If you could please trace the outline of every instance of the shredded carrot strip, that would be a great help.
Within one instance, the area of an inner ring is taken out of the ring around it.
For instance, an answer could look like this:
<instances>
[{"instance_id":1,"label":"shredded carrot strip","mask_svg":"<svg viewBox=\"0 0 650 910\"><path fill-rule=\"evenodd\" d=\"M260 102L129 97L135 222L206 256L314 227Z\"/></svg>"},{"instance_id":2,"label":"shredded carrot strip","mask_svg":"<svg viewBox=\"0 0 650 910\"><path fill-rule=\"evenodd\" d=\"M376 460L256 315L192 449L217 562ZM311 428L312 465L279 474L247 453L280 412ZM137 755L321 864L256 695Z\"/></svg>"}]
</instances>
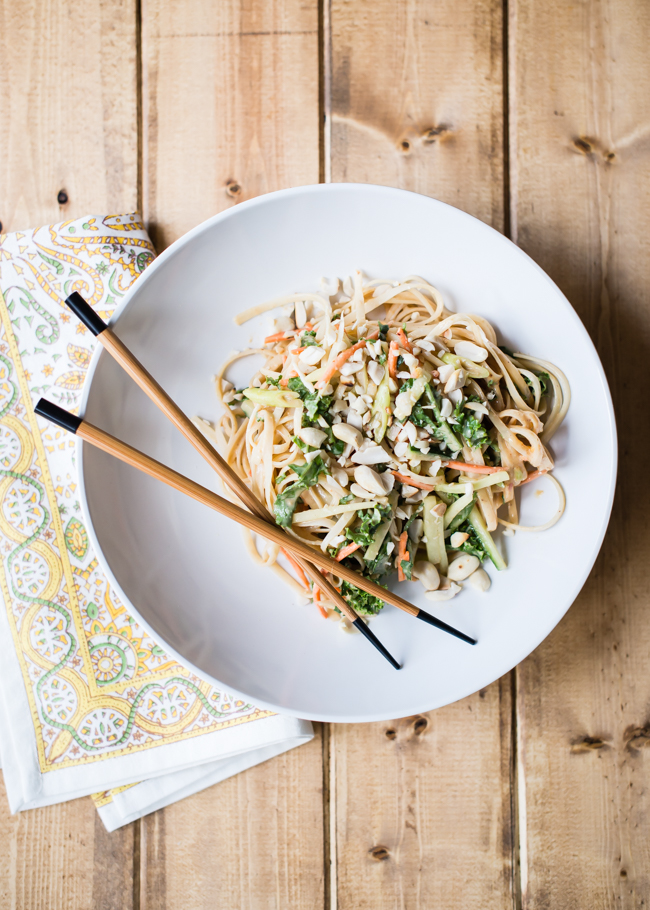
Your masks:
<instances>
[{"instance_id":1,"label":"shredded carrot strip","mask_svg":"<svg viewBox=\"0 0 650 910\"><path fill-rule=\"evenodd\" d=\"M335 372L339 371L342 365L359 349L365 345L367 341L374 340L378 337L378 330L376 332L364 339L358 342L339 354L326 369L326 371L321 378L315 385L319 388L323 388L333 376Z\"/></svg>"},{"instance_id":2,"label":"shredded carrot strip","mask_svg":"<svg viewBox=\"0 0 650 910\"><path fill-rule=\"evenodd\" d=\"M407 484L420 489L429 491L433 491L434 487L433 485L426 484L420 480L404 475L396 471L391 472L402 484Z\"/></svg>"},{"instance_id":3,"label":"shredded carrot strip","mask_svg":"<svg viewBox=\"0 0 650 910\"><path fill-rule=\"evenodd\" d=\"M406 548L406 544L408 535L408 531L404 531L400 537L399 541L397 561L398 575L398 580L403 581L407 579L402 568L402 561L410 561L410 558Z\"/></svg>"},{"instance_id":4,"label":"shredded carrot strip","mask_svg":"<svg viewBox=\"0 0 650 910\"><path fill-rule=\"evenodd\" d=\"M547 470L535 470L527 475L526 479L520 482L518 486L520 486L525 484L536 479L541 476L545 475L547 472Z\"/></svg>"},{"instance_id":5,"label":"shredded carrot strip","mask_svg":"<svg viewBox=\"0 0 650 910\"><path fill-rule=\"evenodd\" d=\"M266 337L264 340L264 344L274 343L285 339L286 336L284 330L283 332L279 332Z\"/></svg>"},{"instance_id":6,"label":"shredded carrot strip","mask_svg":"<svg viewBox=\"0 0 650 910\"><path fill-rule=\"evenodd\" d=\"M411 353L413 352L413 348L406 335L403 329L400 327L397 332L399 342L404 349Z\"/></svg>"},{"instance_id":7,"label":"shredded carrot strip","mask_svg":"<svg viewBox=\"0 0 650 910\"><path fill-rule=\"evenodd\" d=\"M313 325L311 322L307 322L303 327L302 331L307 330L311 330L313 329Z\"/></svg>"},{"instance_id":8,"label":"shredded carrot strip","mask_svg":"<svg viewBox=\"0 0 650 910\"><path fill-rule=\"evenodd\" d=\"M281 551L285 556L295 571L298 576L300 581L307 590L309 590L309 584L305 574L300 565L290 552L283 548Z\"/></svg>"},{"instance_id":9,"label":"shredded carrot strip","mask_svg":"<svg viewBox=\"0 0 650 910\"><path fill-rule=\"evenodd\" d=\"M388 361L388 371L390 376L394 379L396 378L396 373L397 361L399 354L399 347L395 341L391 341L389 346Z\"/></svg>"},{"instance_id":10,"label":"shredded carrot strip","mask_svg":"<svg viewBox=\"0 0 650 910\"><path fill-rule=\"evenodd\" d=\"M328 614L320 602L321 592L318 586L314 585L312 593L314 602L318 608L323 618L328 618Z\"/></svg>"},{"instance_id":11,"label":"shredded carrot strip","mask_svg":"<svg viewBox=\"0 0 650 910\"><path fill-rule=\"evenodd\" d=\"M498 473L504 470L503 467L492 467L484 465L474 465L459 461L448 461L443 467L455 469L469 473L487 474Z\"/></svg>"},{"instance_id":12,"label":"shredded carrot strip","mask_svg":"<svg viewBox=\"0 0 650 910\"><path fill-rule=\"evenodd\" d=\"M287 387L289 379L294 377L298 375L297 371L293 367L292 370L284 377L280 380L279 384L283 387Z\"/></svg>"},{"instance_id":13,"label":"shredded carrot strip","mask_svg":"<svg viewBox=\"0 0 650 910\"><path fill-rule=\"evenodd\" d=\"M339 562L357 550L360 546L360 543L353 542L348 545L339 551L335 558Z\"/></svg>"}]
</instances>

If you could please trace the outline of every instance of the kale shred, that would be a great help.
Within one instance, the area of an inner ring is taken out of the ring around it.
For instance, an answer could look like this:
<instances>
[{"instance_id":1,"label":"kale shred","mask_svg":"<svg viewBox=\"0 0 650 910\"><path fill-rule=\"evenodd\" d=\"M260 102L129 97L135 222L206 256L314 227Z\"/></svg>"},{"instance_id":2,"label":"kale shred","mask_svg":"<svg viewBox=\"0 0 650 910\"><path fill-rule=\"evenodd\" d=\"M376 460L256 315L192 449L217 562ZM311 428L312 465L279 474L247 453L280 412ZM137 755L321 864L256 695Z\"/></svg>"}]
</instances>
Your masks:
<instances>
[{"instance_id":1,"label":"kale shred","mask_svg":"<svg viewBox=\"0 0 650 910\"><path fill-rule=\"evenodd\" d=\"M468 539L461 545L460 549L469 554L474 555L482 562L486 559L488 555L483 546L473 527L468 521L464 521L462 525L457 530L469 534Z\"/></svg>"},{"instance_id":2,"label":"kale shred","mask_svg":"<svg viewBox=\"0 0 650 910\"><path fill-rule=\"evenodd\" d=\"M391 509L387 506L377 506L362 511L360 523L358 527L354 528L347 528L345 534L347 539L355 542L367 548L372 543L375 533L381 523L391 517Z\"/></svg>"},{"instance_id":3,"label":"kale shred","mask_svg":"<svg viewBox=\"0 0 650 910\"><path fill-rule=\"evenodd\" d=\"M351 607L360 615L372 616L377 614L382 610L384 605L383 601L379 598L366 592L343 580L342 587L342 595Z\"/></svg>"},{"instance_id":4,"label":"kale shred","mask_svg":"<svg viewBox=\"0 0 650 910\"><path fill-rule=\"evenodd\" d=\"M291 465L291 469L298 475L299 480L287 487L276 499L274 506L274 516L277 524L283 527L290 527L299 496L307 489L316 484L321 473L329 474L329 470L319 455L309 463L302 465Z\"/></svg>"}]
</instances>

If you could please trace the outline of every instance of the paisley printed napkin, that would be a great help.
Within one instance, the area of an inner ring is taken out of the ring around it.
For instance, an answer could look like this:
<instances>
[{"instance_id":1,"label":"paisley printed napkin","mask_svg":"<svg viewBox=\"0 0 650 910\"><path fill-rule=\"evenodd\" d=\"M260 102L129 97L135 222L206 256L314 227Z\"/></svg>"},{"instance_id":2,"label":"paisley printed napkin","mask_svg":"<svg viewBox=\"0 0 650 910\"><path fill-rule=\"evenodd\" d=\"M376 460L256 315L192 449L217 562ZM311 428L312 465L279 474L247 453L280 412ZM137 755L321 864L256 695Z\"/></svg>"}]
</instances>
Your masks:
<instances>
[{"instance_id":1,"label":"paisley printed napkin","mask_svg":"<svg viewBox=\"0 0 650 910\"><path fill-rule=\"evenodd\" d=\"M91 794L109 830L313 738L311 724L264 711L208 684L178 664L133 620L102 572L90 543L80 507L72 437L33 415L33 403L42 395L70 410L76 410L95 340L62 303L72 291L78 290L105 320L109 320L125 291L156 255L137 214L107 217L89 217L24 232L0 235L0 754L11 812Z\"/></svg>"}]
</instances>

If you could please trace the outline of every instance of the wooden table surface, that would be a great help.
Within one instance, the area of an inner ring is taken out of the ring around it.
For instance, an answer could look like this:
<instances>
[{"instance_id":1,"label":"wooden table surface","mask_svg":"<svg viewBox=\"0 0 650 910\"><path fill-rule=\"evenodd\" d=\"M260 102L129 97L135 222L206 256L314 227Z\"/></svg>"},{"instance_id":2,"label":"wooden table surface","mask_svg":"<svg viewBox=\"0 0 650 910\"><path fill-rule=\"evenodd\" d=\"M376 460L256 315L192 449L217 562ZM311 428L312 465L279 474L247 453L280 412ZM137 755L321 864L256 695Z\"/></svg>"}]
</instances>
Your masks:
<instances>
[{"instance_id":1,"label":"wooden table surface","mask_svg":"<svg viewBox=\"0 0 650 910\"><path fill-rule=\"evenodd\" d=\"M650 483L641 466L626 472L650 446L647 387L650 346L650 5L647 0L43 0L1 0L0 5L0 220L8 231L92 213L142 210L158 251L212 214L260 193L320 181L361 181L404 187L452 203L509 235L547 271L571 300L595 342L611 383L620 434L620 481L610 529L594 570L574 606L548 639L518 668L480 693L434 713L379 724L318 726L315 741L109 835L88 798L11 817L0 798L0 910L113 910L307 910L338 907L342 910L460 910L642 908L650 902L650 635L646 611L649 601Z\"/></svg>"}]
</instances>

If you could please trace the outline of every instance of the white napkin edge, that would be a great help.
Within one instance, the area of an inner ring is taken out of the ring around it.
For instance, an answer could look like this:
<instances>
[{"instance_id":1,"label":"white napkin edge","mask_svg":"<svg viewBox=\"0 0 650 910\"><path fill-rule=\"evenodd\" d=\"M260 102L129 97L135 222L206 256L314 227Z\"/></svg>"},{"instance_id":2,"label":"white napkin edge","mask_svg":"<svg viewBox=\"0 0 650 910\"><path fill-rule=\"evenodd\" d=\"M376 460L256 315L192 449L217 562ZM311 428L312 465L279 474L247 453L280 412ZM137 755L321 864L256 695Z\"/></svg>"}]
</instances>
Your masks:
<instances>
[{"instance_id":1,"label":"white napkin edge","mask_svg":"<svg viewBox=\"0 0 650 910\"><path fill-rule=\"evenodd\" d=\"M110 832L178 801L202 791L235 775L284 753L313 739L313 733L272 744L229 758L221 759L202 766L162 776L153 780L143 781L132 788L115 795L112 802L98 808L98 813L106 828Z\"/></svg>"},{"instance_id":2,"label":"white napkin edge","mask_svg":"<svg viewBox=\"0 0 650 910\"><path fill-rule=\"evenodd\" d=\"M41 773L31 710L10 631L4 603L0 596L0 752L7 796L11 813L58 803L140 781L144 781L220 760L229 759L246 752L313 735L310 721L278 715L258 719L134 753ZM19 739L17 731L23 731Z\"/></svg>"}]
</instances>

